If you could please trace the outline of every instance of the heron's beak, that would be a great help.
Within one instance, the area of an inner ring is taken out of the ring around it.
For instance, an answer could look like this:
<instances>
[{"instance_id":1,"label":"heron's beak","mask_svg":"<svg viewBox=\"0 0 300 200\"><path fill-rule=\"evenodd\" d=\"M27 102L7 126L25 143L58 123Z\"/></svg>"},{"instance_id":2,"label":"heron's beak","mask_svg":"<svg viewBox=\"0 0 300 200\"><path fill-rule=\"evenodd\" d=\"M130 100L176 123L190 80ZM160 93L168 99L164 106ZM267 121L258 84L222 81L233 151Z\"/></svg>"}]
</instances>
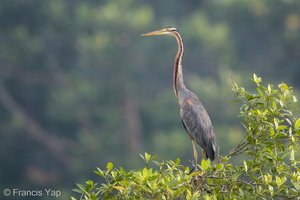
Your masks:
<instances>
[{"instance_id":1,"label":"heron's beak","mask_svg":"<svg viewBox=\"0 0 300 200\"><path fill-rule=\"evenodd\" d=\"M164 29L160 30L159 30L147 33L141 34L141 36L145 36L160 35L167 34L168 32Z\"/></svg>"}]
</instances>

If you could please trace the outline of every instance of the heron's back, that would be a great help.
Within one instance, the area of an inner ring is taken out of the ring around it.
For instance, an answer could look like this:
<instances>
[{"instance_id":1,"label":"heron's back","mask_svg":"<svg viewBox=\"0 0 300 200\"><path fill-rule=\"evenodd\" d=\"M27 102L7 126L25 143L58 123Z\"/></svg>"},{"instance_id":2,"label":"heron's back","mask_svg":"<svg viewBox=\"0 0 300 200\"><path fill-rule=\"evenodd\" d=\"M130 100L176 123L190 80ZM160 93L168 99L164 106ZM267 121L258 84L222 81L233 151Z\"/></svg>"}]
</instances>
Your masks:
<instances>
[{"instance_id":1,"label":"heron's back","mask_svg":"<svg viewBox=\"0 0 300 200\"><path fill-rule=\"evenodd\" d=\"M184 100L181 104L180 115L186 130L191 138L195 140L204 150L206 152L206 156L211 160L215 160L215 138L212 124L209 116L207 112L196 95L191 92L190 93L189 97Z\"/></svg>"}]
</instances>

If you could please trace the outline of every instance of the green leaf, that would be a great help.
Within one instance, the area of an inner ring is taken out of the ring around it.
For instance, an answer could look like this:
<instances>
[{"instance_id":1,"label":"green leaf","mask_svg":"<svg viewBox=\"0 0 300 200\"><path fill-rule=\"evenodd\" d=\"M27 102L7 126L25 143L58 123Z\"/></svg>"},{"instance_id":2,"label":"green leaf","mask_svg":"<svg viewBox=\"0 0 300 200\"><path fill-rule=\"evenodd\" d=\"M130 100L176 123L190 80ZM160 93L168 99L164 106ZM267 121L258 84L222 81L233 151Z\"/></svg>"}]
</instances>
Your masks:
<instances>
[{"instance_id":1,"label":"green leaf","mask_svg":"<svg viewBox=\"0 0 300 200\"><path fill-rule=\"evenodd\" d=\"M253 79L252 79L258 86L260 82L261 83L262 80L259 76L258 78L256 74L253 74Z\"/></svg>"},{"instance_id":2,"label":"green leaf","mask_svg":"<svg viewBox=\"0 0 300 200\"><path fill-rule=\"evenodd\" d=\"M266 175L263 175L264 181L269 184L272 182L272 175L267 173Z\"/></svg>"},{"instance_id":3,"label":"green leaf","mask_svg":"<svg viewBox=\"0 0 300 200\"><path fill-rule=\"evenodd\" d=\"M246 161L244 161L244 166L246 173L248 171L248 167Z\"/></svg>"},{"instance_id":4,"label":"green leaf","mask_svg":"<svg viewBox=\"0 0 300 200\"><path fill-rule=\"evenodd\" d=\"M85 182L88 183L86 184L93 186L94 184L95 183L91 180L89 180Z\"/></svg>"},{"instance_id":5,"label":"green leaf","mask_svg":"<svg viewBox=\"0 0 300 200\"><path fill-rule=\"evenodd\" d=\"M268 185L269 190L271 195L273 196L274 192L274 187L270 185Z\"/></svg>"},{"instance_id":6,"label":"green leaf","mask_svg":"<svg viewBox=\"0 0 300 200\"><path fill-rule=\"evenodd\" d=\"M240 188L239 187L239 192L240 196L242 196L243 198L244 194L244 193L242 189Z\"/></svg>"},{"instance_id":7,"label":"green leaf","mask_svg":"<svg viewBox=\"0 0 300 200\"><path fill-rule=\"evenodd\" d=\"M287 129L287 126L285 125L280 125L277 129L278 131L281 130Z\"/></svg>"},{"instance_id":8,"label":"green leaf","mask_svg":"<svg viewBox=\"0 0 300 200\"><path fill-rule=\"evenodd\" d=\"M216 168L219 172L220 171L224 169L224 165L220 163L220 164L217 165Z\"/></svg>"},{"instance_id":9,"label":"green leaf","mask_svg":"<svg viewBox=\"0 0 300 200\"><path fill-rule=\"evenodd\" d=\"M88 192L85 187L81 184L76 184L79 189L73 189L73 191L83 194L88 194Z\"/></svg>"},{"instance_id":10,"label":"green leaf","mask_svg":"<svg viewBox=\"0 0 300 200\"><path fill-rule=\"evenodd\" d=\"M211 166L210 159L204 160L206 159L202 159L201 162L201 166L204 171L206 170Z\"/></svg>"},{"instance_id":11,"label":"green leaf","mask_svg":"<svg viewBox=\"0 0 300 200\"><path fill-rule=\"evenodd\" d=\"M100 176L104 178L105 178L104 172L99 168L97 168L98 171L93 170L95 171L93 172Z\"/></svg>"},{"instance_id":12,"label":"green leaf","mask_svg":"<svg viewBox=\"0 0 300 200\"><path fill-rule=\"evenodd\" d=\"M294 128L297 129L300 127L300 118L298 118L295 123Z\"/></svg>"},{"instance_id":13,"label":"green leaf","mask_svg":"<svg viewBox=\"0 0 300 200\"><path fill-rule=\"evenodd\" d=\"M253 80L256 81L257 79L257 75L255 74L253 74Z\"/></svg>"},{"instance_id":14,"label":"green leaf","mask_svg":"<svg viewBox=\"0 0 300 200\"><path fill-rule=\"evenodd\" d=\"M178 157L175 161L175 166L176 166L180 163L180 159Z\"/></svg>"},{"instance_id":15,"label":"green leaf","mask_svg":"<svg viewBox=\"0 0 300 200\"><path fill-rule=\"evenodd\" d=\"M254 180L258 182L259 180L256 176L252 175L249 176Z\"/></svg>"},{"instance_id":16,"label":"green leaf","mask_svg":"<svg viewBox=\"0 0 300 200\"><path fill-rule=\"evenodd\" d=\"M97 198L95 194L91 194L90 197L91 200L97 200Z\"/></svg>"},{"instance_id":17,"label":"green leaf","mask_svg":"<svg viewBox=\"0 0 300 200\"><path fill-rule=\"evenodd\" d=\"M142 159L145 160L144 156L141 154L139 154Z\"/></svg>"},{"instance_id":18,"label":"green leaf","mask_svg":"<svg viewBox=\"0 0 300 200\"><path fill-rule=\"evenodd\" d=\"M125 172L124 168L120 167L119 171L120 175L125 176L127 175L126 170Z\"/></svg>"},{"instance_id":19,"label":"green leaf","mask_svg":"<svg viewBox=\"0 0 300 200\"><path fill-rule=\"evenodd\" d=\"M294 149L291 149L290 156L290 160L294 161L295 160L295 156Z\"/></svg>"},{"instance_id":20,"label":"green leaf","mask_svg":"<svg viewBox=\"0 0 300 200\"><path fill-rule=\"evenodd\" d=\"M117 172L116 171L112 171L111 174L113 179L115 179L117 175Z\"/></svg>"},{"instance_id":21,"label":"green leaf","mask_svg":"<svg viewBox=\"0 0 300 200\"><path fill-rule=\"evenodd\" d=\"M241 175L238 173L236 173L232 175L232 179L234 180L238 180L236 179Z\"/></svg>"},{"instance_id":22,"label":"green leaf","mask_svg":"<svg viewBox=\"0 0 300 200\"><path fill-rule=\"evenodd\" d=\"M72 191L82 194L85 194L85 192L79 189L72 189Z\"/></svg>"},{"instance_id":23,"label":"green leaf","mask_svg":"<svg viewBox=\"0 0 300 200\"><path fill-rule=\"evenodd\" d=\"M276 176L276 183L279 188L283 183L284 185L285 180L286 182L286 177L279 178L281 177Z\"/></svg>"},{"instance_id":24,"label":"green leaf","mask_svg":"<svg viewBox=\"0 0 300 200\"><path fill-rule=\"evenodd\" d=\"M149 175L148 170L149 169L145 168L142 170L142 174L143 178L144 178L148 177L148 173Z\"/></svg>"},{"instance_id":25,"label":"green leaf","mask_svg":"<svg viewBox=\"0 0 300 200\"><path fill-rule=\"evenodd\" d=\"M272 93L272 88L271 84L268 84L268 90L267 88L268 94L270 94Z\"/></svg>"},{"instance_id":26,"label":"green leaf","mask_svg":"<svg viewBox=\"0 0 300 200\"><path fill-rule=\"evenodd\" d=\"M107 167L106 167L108 171L112 170L113 168L113 163L109 162L108 161Z\"/></svg>"},{"instance_id":27,"label":"green leaf","mask_svg":"<svg viewBox=\"0 0 300 200\"><path fill-rule=\"evenodd\" d=\"M147 153L145 153L145 156L144 156L147 162L148 161L151 159L151 155L150 155Z\"/></svg>"},{"instance_id":28,"label":"green leaf","mask_svg":"<svg viewBox=\"0 0 300 200\"><path fill-rule=\"evenodd\" d=\"M76 184L79 189L83 191L85 191L85 187L81 184Z\"/></svg>"}]
</instances>

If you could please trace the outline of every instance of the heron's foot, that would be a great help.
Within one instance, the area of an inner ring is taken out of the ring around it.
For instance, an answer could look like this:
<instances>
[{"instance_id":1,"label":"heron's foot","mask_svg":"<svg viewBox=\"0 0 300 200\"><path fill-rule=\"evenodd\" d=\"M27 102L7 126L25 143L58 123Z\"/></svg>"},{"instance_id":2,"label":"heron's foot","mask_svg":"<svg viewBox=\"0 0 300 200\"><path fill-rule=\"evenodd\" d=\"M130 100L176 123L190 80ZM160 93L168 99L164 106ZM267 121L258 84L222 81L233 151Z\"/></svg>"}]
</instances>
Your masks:
<instances>
[{"instance_id":1,"label":"heron's foot","mask_svg":"<svg viewBox=\"0 0 300 200\"><path fill-rule=\"evenodd\" d=\"M197 171L199 172L194 172L194 174L191 180L191 183L195 185L201 185L203 184L205 179L204 177L204 173L201 171Z\"/></svg>"},{"instance_id":2,"label":"heron's foot","mask_svg":"<svg viewBox=\"0 0 300 200\"><path fill-rule=\"evenodd\" d=\"M195 185L195 186L199 185L203 185L205 181L205 178L203 174L204 173L198 172L197 175L193 176L192 181L191 179L191 184Z\"/></svg>"},{"instance_id":3,"label":"heron's foot","mask_svg":"<svg viewBox=\"0 0 300 200\"><path fill-rule=\"evenodd\" d=\"M191 182L192 183L196 185L201 184L203 183L204 179L203 175L205 174L200 170L199 171L198 166L196 162L194 161L196 160L191 161L190 159L189 161L193 166L193 167L188 174L189 175L193 173L195 173L195 174L192 179Z\"/></svg>"},{"instance_id":4,"label":"heron's foot","mask_svg":"<svg viewBox=\"0 0 300 200\"><path fill-rule=\"evenodd\" d=\"M194 175L191 181L191 183L196 184L198 184L202 179L203 178L199 175L195 175L195 177Z\"/></svg>"}]
</instances>

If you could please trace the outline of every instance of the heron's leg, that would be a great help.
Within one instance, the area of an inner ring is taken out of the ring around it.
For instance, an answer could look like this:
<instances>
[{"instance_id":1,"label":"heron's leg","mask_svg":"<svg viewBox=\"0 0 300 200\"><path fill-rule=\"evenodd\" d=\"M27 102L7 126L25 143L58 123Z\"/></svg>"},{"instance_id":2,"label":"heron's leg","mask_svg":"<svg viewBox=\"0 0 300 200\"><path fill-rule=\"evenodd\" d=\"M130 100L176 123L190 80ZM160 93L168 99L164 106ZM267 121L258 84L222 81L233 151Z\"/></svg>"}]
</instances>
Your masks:
<instances>
[{"instance_id":1,"label":"heron's leg","mask_svg":"<svg viewBox=\"0 0 300 200\"><path fill-rule=\"evenodd\" d=\"M206 153L202 148L202 159L208 159L206 157Z\"/></svg>"},{"instance_id":2,"label":"heron's leg","mask_svg":"<svg viewBox=\"0 0 300 200\"><path fill-rule=\"evenodd\" d=\"M193 171L197 172L198 170L197 166L198 162L197 164L198 155L195 144L194 140L192 138L192 143L194 154L194 166L195 170Z\"/></svg>"}]
</instances>

